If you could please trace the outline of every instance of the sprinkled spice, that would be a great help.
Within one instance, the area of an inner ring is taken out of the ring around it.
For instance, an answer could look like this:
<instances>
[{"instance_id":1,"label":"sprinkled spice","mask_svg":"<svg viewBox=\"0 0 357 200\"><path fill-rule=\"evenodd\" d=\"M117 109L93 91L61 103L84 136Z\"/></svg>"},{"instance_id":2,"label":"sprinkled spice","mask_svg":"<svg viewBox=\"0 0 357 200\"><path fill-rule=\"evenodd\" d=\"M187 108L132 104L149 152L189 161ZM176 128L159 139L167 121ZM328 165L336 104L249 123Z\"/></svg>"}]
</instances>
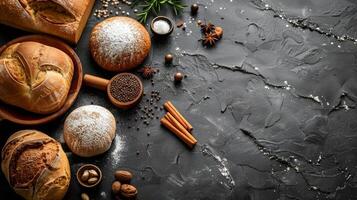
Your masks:
<instances>
[{"instance_id":1,"label":"sprinkled spice","mask_svg":"<svg viewBox=\"0 0 357 200\"><path fill-rule=\"evenodd\" d=\"M140 95L140 91L141 87L139 82L135 76L136 75L126 74L121 74L117 76L116 76L111 83L110 88L110 92L113 97L117 100L121 102L129 102L134 100Z\"/></svg>"}]
</instances>

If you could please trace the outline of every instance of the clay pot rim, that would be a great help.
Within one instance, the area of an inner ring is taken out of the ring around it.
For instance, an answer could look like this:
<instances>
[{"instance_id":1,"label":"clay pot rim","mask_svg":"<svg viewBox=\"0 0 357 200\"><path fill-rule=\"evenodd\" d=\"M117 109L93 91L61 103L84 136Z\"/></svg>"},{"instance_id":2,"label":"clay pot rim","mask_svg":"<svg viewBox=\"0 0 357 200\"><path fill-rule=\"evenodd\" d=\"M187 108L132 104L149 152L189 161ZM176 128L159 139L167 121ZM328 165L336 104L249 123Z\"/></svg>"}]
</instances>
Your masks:
<instances>
[{"instance_id":1,"label":"clay pot rim","mask_svg":"<svg viewBox=\"0 0 357 200\"><path fill-rule=\"evenodd\" d=\"M101 182L102 178L102 173L99 167L93 164L83 164L77 171L76 175L77 179L77 180L81 186L88 188L92 188L96 186ZM94 184L90 185L85 183L81 181L80 177L84 171L84 170L88 170L89 169L93 169L97 171L99 176L98 179L98 181Z\"/></svg>"},{"instance_id":2,"label":"clay pot rim","mask_svg":"<svg viewBox=\"0 0 357 200\"><path fill-rule=\"evenodd\" d=\"M143 95L143 84L140 78L134 74L133 73L123 72L125 73L120 73L115 76L112 78L110 80L107 87L107 95L112 103L119 108L124 109L128 109L134 107L141 99ZM139 82L140 88L139 87L140 92L138 96L133 100L128 102L123 102L119 101L112 96L110 90L111 85L113 81L116 77L120 76L122 75L128 75L132 76Z\"/></svg>"}]
</instances>

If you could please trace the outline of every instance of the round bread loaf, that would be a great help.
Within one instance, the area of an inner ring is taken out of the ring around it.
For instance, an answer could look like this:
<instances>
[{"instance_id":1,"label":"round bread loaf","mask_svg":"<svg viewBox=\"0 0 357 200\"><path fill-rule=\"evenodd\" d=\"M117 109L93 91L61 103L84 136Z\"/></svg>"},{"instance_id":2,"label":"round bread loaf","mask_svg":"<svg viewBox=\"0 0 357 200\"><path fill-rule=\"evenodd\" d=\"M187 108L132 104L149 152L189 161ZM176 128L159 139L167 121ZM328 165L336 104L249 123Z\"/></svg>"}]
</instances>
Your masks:
<instances>
[{"instance_id":1,"label":"round bread loaf","mask_svg":"<svg viewBox=\"0 0 357 200\"><path fill-rule=\"evenodd\" d=\"M74 65L70 57L64 52L56 48L52 47L36 42L24 42L14 44L5 49L0 56L0 100L8 104L13 105L34 113L43 114L49 114L57 111L62 108L66 100L71 84L74 69Z\"/></svg>"},{"instance_id":2,"label":"round bread loaf","mask_svg":"<svg viewBox=\"0 0 357 200\"><path fill-rule=\"evenodd\" d=\"M109 71L121 72L130 70L142 63L149 53L151 46L150 36L145 27L134 19L127 17L113 17L105 20L96 25L91 32L89 45L92 56L99 66Z\"/></svg>"},{"instance_id":3,"label":"round bread loaf","mask_svg":"<svg viewBox=\"0 0 357 200\"><path fill-rule=\"evenodd\" d=\"M61 200L65 195L69 186L71 177L69 163L67 158L61 146L57 141L43 133L35 130L24 130L15 133L8 139L2 150L2 157L1 168L7 180L16 193L28 200Z\"/></svg>"},{"instance_id":4,"label":"round bread loaf","mask_svg":"<svg viewBox=\"0 0 357 200\"><path fill-rule=\"evenodd\" d=\"M86 105L88 106L83 106L76 109L66 118L64 128L64 139L66 143L73 153L80 156L85 157L89 157L101 154L107 151L110 147L113 140L115 136L116 126L116 122L114 117L112 113L106 109L100 106L92 105Z\"/></svg>"}]
</instances>

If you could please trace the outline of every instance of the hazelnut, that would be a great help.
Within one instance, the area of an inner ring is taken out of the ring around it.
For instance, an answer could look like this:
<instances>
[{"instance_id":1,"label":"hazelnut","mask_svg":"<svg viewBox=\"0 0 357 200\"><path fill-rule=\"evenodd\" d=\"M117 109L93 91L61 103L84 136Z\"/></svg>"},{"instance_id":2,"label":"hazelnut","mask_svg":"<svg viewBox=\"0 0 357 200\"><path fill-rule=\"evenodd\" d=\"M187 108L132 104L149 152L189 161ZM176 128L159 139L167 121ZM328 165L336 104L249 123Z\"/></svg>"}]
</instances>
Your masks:
<instances>
[{"instance_id":1,"label":"hazelnut","mask_svg":"<svg viewBox=\"0 0 357 200\"><path fill-rule=\"evenodd\" d=\"M87 183L91 185L96 183L98 180L98 178L94 177L93 178L89 178L87 182Z\"/></svg>"},{"instance_id":2,"label":"hazelnut","mask_svg":"<svg viewBox=\"0 0 357 200\"><path fill-rule=\"evenodd\" d=\"M89 196L85 193L82 193L81 195L81 199L84 200L90 200Z\"/></svg>"},{"instance_id":3,"label":"hazelnut","mask_svg":"<svg viewBox=\"0 0 357 200\"><path fill-rule=\"evenodd\" d=\"M81 181L86 182L89 178L89 174L88 170L85 170L82 175L81 177Z\"/></svg>"},{"instance_id":4,"label":"hazelnut","mask_svg":"<svg viewBox=\"0 0 357 200\"><path fill-rule=\"evenodd\" d=\"M181 82L183 78L183 74L179 72L177 72L174 76L175 83L176 82Z\"/></svg>"},{"instance_id":5,"label":"hazelnut","mask_svg":"<svg viewBox=\"0 0 357 200\"><path fill-rule=\"evenodd\" d=\"M173 59L173 55L171 54L166 54L165 57L165 62L168 63L172 63Z\"/></svg>"},{"instance_id":6,"label":"hazelnut","mask_svg":"<svg viewBox=\"0 0 357 200\"><path fill-rule=\"evenodd\" d=\"M112 192L115 194L119 194L121 190L121 183L119 181L115 181L114 183L113 181L112 188Z\"/></svg>"},{"instance_id":7,"label":"hazelnut","mask_svg":"<svg viewBox=\"0 0 357 200\"><path fill-rule=\"evenodd\" d=\"M197 13L199 9L199 8L198 4L194 3L196 4L192 4L191 7L191 14L193 15L197 14Z\"/></svg>"},{"instance_id":8,"label":"hazelnut","mask_svg":"<svg viewBox=\"0 0 357 200\"><path fill-rule=\"evenodd\" d=\"M133 186L128 184L123 184L121 187L121 195L127 198L132 198L136 197L137 193L137 189Z\"/></svg>"},{"instance_id":9,"label":"hazelnut","mask_svg":"<svg viewBox=\"0 0 357 200\"><path fill-rule=\"evenodd\" d=\"M133 176L131 172L123 170L117 170L115 173L115 179L123 183L129 183L131 180Z\"/></svg>"}]
</instances>

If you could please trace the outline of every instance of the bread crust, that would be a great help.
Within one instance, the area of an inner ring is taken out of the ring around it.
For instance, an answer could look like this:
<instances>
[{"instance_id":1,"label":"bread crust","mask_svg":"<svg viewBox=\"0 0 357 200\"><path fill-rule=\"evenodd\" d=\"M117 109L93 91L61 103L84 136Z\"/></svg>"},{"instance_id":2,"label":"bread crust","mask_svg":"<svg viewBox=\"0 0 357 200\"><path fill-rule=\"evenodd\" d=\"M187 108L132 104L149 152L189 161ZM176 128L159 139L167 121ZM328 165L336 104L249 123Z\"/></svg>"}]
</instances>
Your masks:
<instances>
[{"instance_id":1,"label":"bread crust","mask_svg":"<svg viewBox=\"0 0 357 200\"><path fill-rule=\"evenodd\" d=\"M84 157L90 157L94 156L99 155L107 151L111 146L112 142L115 137L116 127L116 121L112 113L108 110L103 107L95 105L86 105L88 106L83 106L76 109L71 113L68 116L65 121L64 128L64 139L70 150L75 154Z\"/></svg>"},{"instance_id":2,"label":"bread crust","mask_svg":"<svg viewBox=\"0 0 357 200\"><path fill-rule=\"evenodd\" d=\"M65 53L58 49L35 42L23 42L10 45L0 56L0 100L7 104L13 105L34 113L43 114L48 114L53 113L62 108L67 98L74 72L74 65L72 59Z\"/></svg>"},{"instance_id":3,"label":"bread crust","mask_svg":"<svg viewBox=\"0 0 357 200\"><path fill-rule=\"evenodd\" d=\"M121 72L128 71L136 67L143 62L150 52L151 46L151 39L149 34L145 27L134 19L127 17L111 17L97 24L93 29L90 36L89 48L93 58L99 66L108 71Z\"/></svg>"},{"instance_id":4,"label":"bread crust","mask_svg":"<svg viewBox=\"0 0 357 200\"><path fill-rule=\"evenodd\" d=\"M28 31L45 33L57 36L73 43L77 43L81 35L95 1L96 0L80 0L82 1L74 0L0 0L0 23Z\"/></svg>"},{"instance_id":5,"label":"bread crust","mask_svg":"<svg viewBox=\"0 0 357 200\"><path fill-rule=\"evenodd\" d=\"M16 193L28 200L61 200L65 195L69 186L71 177L68 159L61 146L57 141L43 133L35 130L24 130L15 133L8 139L2 150L1 159L2 157L1 169L9 183Z\"/></svg>"}]
</instances>

